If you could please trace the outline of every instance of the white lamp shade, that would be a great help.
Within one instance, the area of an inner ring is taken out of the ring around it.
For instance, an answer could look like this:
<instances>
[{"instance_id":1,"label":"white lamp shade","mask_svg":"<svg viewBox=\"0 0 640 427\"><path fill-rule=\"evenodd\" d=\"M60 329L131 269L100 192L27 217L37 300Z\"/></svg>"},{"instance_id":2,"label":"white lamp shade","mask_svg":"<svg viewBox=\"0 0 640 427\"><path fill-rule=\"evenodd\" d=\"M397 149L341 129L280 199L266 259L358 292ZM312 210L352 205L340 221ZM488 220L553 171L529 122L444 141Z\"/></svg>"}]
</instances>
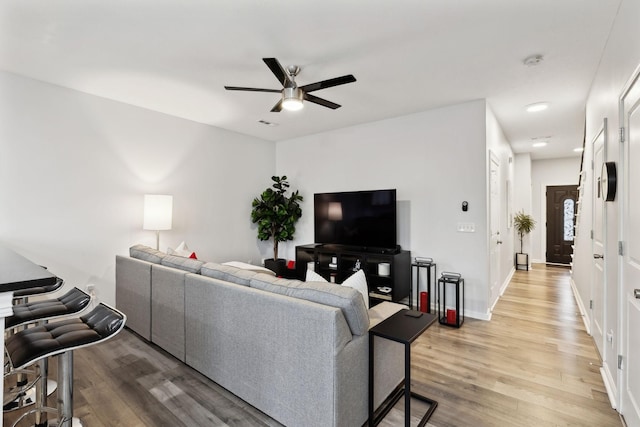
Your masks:
<instances>
[{"instance_id":1,"label":"white lamp shade","mask_svg":"<svg viewBox=\"0 0 640 427\"><path fill-rule=\"evenodd\" d=\"M143 230L170 230L172 227L172 195L144 195L144 211Z\"/></svg>"}]
</instances>

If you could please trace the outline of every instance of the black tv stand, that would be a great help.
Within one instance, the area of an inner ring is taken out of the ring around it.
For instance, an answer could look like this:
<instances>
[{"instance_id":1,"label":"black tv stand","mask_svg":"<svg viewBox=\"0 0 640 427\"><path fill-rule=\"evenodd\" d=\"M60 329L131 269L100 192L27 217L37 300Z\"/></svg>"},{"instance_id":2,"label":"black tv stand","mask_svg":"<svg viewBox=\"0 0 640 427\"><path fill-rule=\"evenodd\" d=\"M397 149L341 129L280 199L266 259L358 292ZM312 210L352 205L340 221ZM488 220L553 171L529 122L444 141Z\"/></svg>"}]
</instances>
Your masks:
<instances>
[{"instance_id":1,"label":"black tv stand","mask_svg":"<svg viewBox=\"0 0 640 427\"><path fill-rule=\"evenodd\" d=\"M310 244L296 247L296 275L301 280L305 280L308 264L312 263L315 272L321 275L328 281L340 284L354 273L359 265L366 275L371 305L384 300L397 302L409 296L411 255L409 251L402 250L398 247L392 249L361 247L355 247L327 244ZM380 274L379 267L383 263L389 264L389 274ZM378 288L391 288L389 292L383 292Z\"/></svg>"},{"instance_id":2,"label":"black tv stand","mask_svg":"<svg viewBox=\"0 0 640 427\"><path fill-rule=\"evenodd\" d=\"M321 243L313 245L305 245L305 247L315 246L321 248L329 250L339 251L361 252L365 253L378 254L396 254L401 252L401 246L397 245L393 248L372 247L362 246L353 246L340 244L324 243Z\"/></svg>"}]
</instances>

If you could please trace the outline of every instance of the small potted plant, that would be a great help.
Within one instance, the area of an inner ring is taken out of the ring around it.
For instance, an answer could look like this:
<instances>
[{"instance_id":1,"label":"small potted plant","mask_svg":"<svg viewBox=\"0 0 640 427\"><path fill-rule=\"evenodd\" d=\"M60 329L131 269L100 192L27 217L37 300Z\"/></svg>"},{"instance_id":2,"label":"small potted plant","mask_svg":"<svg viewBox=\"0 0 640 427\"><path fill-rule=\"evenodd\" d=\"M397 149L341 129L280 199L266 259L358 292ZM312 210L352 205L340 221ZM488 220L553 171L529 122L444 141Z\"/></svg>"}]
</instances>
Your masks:
<instances>
[{"instance_id":1,"label":"small potted plant","mask_svg":"<svg viewBox=\"0 0 640 427\"><path fill-rule=\"evenodd\" d=\"M524 236L530 233L535 227L536 222L533 217L521 211L514 216L514 224L515 230L518 234L520 239L521 249L519 253L516 253L516 269L519 269L520 266L524 266L527 271L528 269L528 254L523 253L523 242Z\"/></svg>"},{"instance_id":2,"label":"small potted plant","mask_svg":"<svg viewBox=\"0 0 640 427\"><path fill-rule=\"evenodd\" d=\"M281 277L286 269L286 260L278 258L278 243L294 239L295 225L302 215L300 204L304 198L296 191L287 196L289 185L286 176L272 176L273 185L263 191L260 196L255 198L252 203L251 220L258 225L258 239L262 241L273 240L273 259L265 259L265 266Z\"/></svg>"}]
</instances>

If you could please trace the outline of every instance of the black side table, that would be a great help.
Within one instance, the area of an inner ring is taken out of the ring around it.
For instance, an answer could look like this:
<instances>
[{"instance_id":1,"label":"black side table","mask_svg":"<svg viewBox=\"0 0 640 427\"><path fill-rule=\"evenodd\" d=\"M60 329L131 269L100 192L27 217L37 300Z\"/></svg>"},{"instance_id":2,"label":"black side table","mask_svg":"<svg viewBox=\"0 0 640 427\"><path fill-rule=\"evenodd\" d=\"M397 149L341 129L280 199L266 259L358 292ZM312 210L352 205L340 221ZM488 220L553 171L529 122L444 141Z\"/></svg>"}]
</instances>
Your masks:
<instances>
[{"instance_id":1,"label":"black side table","mask_svg":"<svg viewBox=\"0 0 640 427\"><path fill-rule=\"evenodd\" d=\"M410 308L413 309L413 293L414 281L413 279L414 267L416 272L415 289L416 287L416 309L420 310L419 298L420 268L426 268L427 282L427 313L431 313L431 308L432 292L431 288L432 282L431 278L433 273L434 280L433 281L435 285L436 270L436 264L432 261L417 261L411 264L411 283L409 300L410 298Z\"/></svg>"},{"instance_id":2,"label":"black side table","mask_svg":"<svg viewBox=\"0 0 640 427\"><path fill-rule=\"evenodd\" d=\"M388 413L403 395L405 399L405 426L409 427L411 415L410 408L411 396L431 405L417 426L424 427L437 407L438 402L411 391L411 344L428 328L435 322L437 315L410 310L401 310L369 330L369 414L368 425L372 427L377 425ZM404 384L400 384L396 389L374 414L374 336L377 336L404 344L405 348L405 375Z\"/></svg>"}]
</instances>

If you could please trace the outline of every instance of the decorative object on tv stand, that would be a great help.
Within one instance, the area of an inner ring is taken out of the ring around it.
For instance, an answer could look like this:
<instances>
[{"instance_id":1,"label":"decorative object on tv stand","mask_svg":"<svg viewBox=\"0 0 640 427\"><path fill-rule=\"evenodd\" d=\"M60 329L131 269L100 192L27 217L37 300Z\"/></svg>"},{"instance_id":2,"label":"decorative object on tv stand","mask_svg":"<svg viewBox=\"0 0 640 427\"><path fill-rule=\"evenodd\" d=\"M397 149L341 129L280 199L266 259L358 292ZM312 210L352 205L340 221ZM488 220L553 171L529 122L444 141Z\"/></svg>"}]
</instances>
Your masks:
<instances>
[{"instance_id":1,"label":"decorative object on tv stand","mask_svg":"<svg viewBox=\"0 0 640 427\"><path fill-rule=\"evenodd\" d=\"M460 327L464 321L464 280L459 273L446 272L442 272L441 276L438 280L436 301L438 301L438 318L440 324L456 327Z\"/></svg>"},{"instance_id":2,"label":"decorative object on tv stand","mask_svg":"<svg viewBox=\"0 0 640 427\"><path fill-rule=\"evenodd\" d=\"M331 259L331 261L328 266L329 266L330 269L337 269L337 256L333 256Z\"/></svg>"},{"instance_id":3,"label":"decorative object on tv stand","mask_svg":"<svg viewBox=\"0 0 640 427\"><path fill-rule=\"evenodd\" d=\"M515 230L518 233L520 241L520 252L516 254L515 259L516 269L522 269L529 270L528 255L529 254L523 253L523 242L524 236L530 233L535 227L536 222L533 217L521 211L514 216L513 222Z\"/></svg>"},{"instance_id":4,"label":"decorative object on tv stand","mask_svg":"<svg viewBox=\"0 0 640 427\"><path fill-rule=\"evenodd\" d=\"M159 250L159 231L171 230L172 226L172 209L173 199L171 195L144 195L144 208L143 229L156 231L156 249Z\"/></svg>"},{"instance_id":5,"label":"decorative object on tv stand","mask_svg":"<svg viewBox=\"0 0 640 427\"><path fill-rule=\"evenodd\" d=\"M278 243L294 239L295 225L302 215L300 204L304 199L297 190L288 196L286 194L290 186L287 180L287 176L272 176L273 186L263 191L260 196L255 198L252 203L251 220L258 225L258 239L262 241L273 240L273 259L265 259L265 266L281 276L286 266L286 260L278 258Z\"/></svg>"},{"instance_id":6,"label":"decorative object on tv stand","mask_svg":"<svg viewBox=\"0 0 640 427\"><path fill-rule=\"evenodd\" d=\"M381 276L385 276L385 277L390 275L390 263L384 262L378 264L378 275Z\"/></svg>"}]
</instances>

